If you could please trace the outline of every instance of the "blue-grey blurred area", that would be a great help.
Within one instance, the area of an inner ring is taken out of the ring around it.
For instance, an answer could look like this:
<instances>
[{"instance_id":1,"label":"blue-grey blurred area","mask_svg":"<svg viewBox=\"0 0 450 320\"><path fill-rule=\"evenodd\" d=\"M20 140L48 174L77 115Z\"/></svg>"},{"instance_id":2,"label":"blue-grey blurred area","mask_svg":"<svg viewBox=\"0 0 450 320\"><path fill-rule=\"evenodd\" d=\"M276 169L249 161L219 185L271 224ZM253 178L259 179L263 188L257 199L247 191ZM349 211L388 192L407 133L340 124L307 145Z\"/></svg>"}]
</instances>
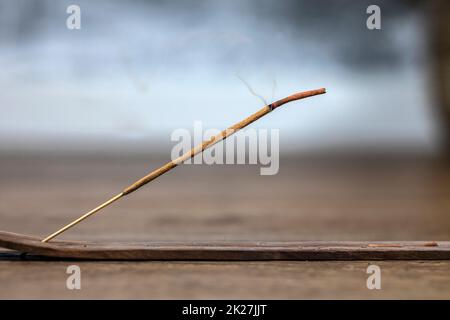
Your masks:
<instances>
[{"instance_id":1,"label":"blue-grey blurred area","mask_svg":"<svg viewBox=\"0 0 450 320\"><path fill-rule=\"evenodd\" d=\"M256 123L255 128L280 128L281 152L415 152L431 154L437 151L439 128L429 83L430 78L427 28L422 3L413 1L376 1L381 9L381 30L368 30L366 9L373 1L311 1L289 0L220 1L216 0L162 1L106 1L0 0L0 151L77 151L137 150L148 147L162 146L167 152L174 143L170 141L170 133L177 128L191 129L195 120L203 121L204 127L225 128L259 109L264 103L248 91L248 85L268 102L302 90L327 87L327 94L291 104ZM81 30L70 30L66 27L67 7L73 3L81 7Z\"/></svg>"}]
</instances>

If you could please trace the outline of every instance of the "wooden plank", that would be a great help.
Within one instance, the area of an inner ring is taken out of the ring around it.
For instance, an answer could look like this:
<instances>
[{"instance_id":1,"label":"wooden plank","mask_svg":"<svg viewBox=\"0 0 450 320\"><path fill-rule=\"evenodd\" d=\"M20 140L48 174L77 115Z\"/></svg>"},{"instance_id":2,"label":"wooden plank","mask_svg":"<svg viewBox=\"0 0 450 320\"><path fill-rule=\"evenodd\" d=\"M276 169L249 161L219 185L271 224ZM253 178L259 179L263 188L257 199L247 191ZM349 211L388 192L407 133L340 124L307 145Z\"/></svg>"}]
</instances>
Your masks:
<instances>
[{"instance_id":1,"label":"wooden plank","mask_svg":"<svg viewBox=\"0 0 450 320\"><path fill-rule=\"evenodd\" d=\"M14 250L24 253L40 256L56 258L99 260L228 260L240 261L257 260L395 260L450 260L450 241L432 242L417 241L373 242L341 242L320 241L280 242L273 241L269 242L219 241L195 242L125 242L121 243L101 242L80 242L54 241L47 243L42 243L40 238L0 231L0 247Z\"/></svg>"}]
</instances>

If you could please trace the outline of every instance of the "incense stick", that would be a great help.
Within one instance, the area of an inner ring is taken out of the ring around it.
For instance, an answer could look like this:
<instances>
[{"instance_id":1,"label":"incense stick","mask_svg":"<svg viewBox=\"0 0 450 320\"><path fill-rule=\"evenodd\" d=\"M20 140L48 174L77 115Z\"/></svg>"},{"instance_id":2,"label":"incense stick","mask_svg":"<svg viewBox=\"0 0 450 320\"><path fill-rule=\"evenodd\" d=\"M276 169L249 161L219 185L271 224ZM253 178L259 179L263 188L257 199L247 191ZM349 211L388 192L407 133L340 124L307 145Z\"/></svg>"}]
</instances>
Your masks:
<instances>
[{"instance_id":1,"label":"incense stick","mask_svg":"<svg viewBox=\"0 0 450 320\"><path fill-rule=\"evenodd\" d=\"M110 199L97 207L93 209L67 225L43 239L42 242L47 242L99 211L104 208L123 197L131 193L165 173L171 170L180 164L209 148L228 137L234 133L259 119L284 104L297 100L325 93L326 92L325 88L296 93L287 97L265 106L255 113L218 134L205 141L179 157L171 161L140 179L126 188L120 193Z\"/></svg>"}]
</instances>

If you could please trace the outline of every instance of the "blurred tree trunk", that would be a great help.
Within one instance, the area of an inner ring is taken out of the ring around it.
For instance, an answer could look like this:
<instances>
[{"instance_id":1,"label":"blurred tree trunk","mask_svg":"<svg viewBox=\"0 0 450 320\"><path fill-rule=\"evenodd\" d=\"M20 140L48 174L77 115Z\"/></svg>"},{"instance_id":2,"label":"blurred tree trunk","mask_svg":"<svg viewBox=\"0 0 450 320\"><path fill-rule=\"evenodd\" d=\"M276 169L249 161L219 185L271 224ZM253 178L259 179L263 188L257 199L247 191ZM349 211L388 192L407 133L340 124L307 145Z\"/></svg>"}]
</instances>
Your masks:
<instances>
[{"instance_id":1,"label":"blurred tree trunk","mask_svg":"<svg viewBox=\"0 0 450 320\"><path fill-rule=\"evenodd\" d=\"M429 2L431 8L429 16L433 61L433 89L439 109L439 115L443 128L442 143L444 154L450 157L450 0L436 0Z\"/></svg>"}]
</instances>

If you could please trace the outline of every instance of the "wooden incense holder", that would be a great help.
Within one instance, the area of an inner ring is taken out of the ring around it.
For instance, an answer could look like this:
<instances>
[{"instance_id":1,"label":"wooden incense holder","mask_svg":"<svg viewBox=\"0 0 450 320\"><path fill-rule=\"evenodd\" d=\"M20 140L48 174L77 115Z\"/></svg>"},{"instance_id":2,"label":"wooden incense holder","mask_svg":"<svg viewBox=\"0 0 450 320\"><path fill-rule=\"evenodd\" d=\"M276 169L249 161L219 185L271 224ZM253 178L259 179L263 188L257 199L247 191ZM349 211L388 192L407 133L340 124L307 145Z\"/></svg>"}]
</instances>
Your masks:
<instances>
[{"instance_id":1,"label":"wooden incense holder","mask_svg":"<svg viewBox=\"0 0 450 320\"><path fill-rule=\"evenodd\" d=\"M322 241L277 242L223 241L193 242L117 242L89 242L53 241L46 244L36 237L0 231L0 247L15 250L22 253L22 257L42 257L58 259L95 260L202 260L229 261L286 260L410 260L450 260L450 241L440 242L401 241L389 242L366 242Z\"/></svg>"}]
</instances>

